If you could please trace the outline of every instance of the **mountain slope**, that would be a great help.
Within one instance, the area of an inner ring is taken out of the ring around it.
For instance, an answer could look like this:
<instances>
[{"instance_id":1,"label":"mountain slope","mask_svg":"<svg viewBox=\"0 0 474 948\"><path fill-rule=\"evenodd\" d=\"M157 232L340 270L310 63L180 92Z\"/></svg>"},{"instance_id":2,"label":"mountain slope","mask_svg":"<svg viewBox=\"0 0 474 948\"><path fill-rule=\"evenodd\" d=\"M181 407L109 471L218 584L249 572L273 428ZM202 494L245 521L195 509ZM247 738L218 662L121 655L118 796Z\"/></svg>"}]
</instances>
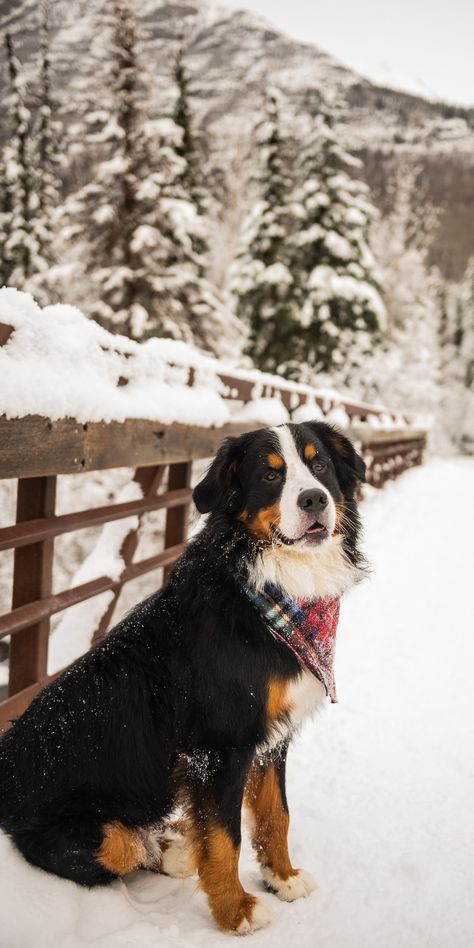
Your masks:
<instances>
[{"instance_id":1,"label":"mountain slope","mask_svg":"<svg viewBox=\"0 0 474 948\"><path fill-rule=\"evenodd\" d=\"M441 211L441 226L433 255L448 277L459 277L474 246L474 109L460 109L379 86L347 68L317 47L290 39L253 14L198 0L178 2L162 0L135 0L144 32L145 64L150 90L150 113L163 112L171 100L170 69L178 38L184 31L188 48L187 62L195 111L208 139L207 150L212 153L217 175L234 178L238 190L245 187L248 170L256 160L247 147L264 88L270 83L284 90L294 111L316 111L322 93L342 100L342 120L350 146L364 158L365 174L383 211L387 201L387 178L394 163L407 154L416 157L422 167L428 197ZM93 84L98 53L94 48L97 12L104 7L104 0L51 0L58 95L68 121L84 106L84 84ZM37 0L0 0L0 30L8 26L17 37L19 53L32 75L37 37ZM227 204L232 204L227 181L224 190Z\"/></svg>"}]
</instances>

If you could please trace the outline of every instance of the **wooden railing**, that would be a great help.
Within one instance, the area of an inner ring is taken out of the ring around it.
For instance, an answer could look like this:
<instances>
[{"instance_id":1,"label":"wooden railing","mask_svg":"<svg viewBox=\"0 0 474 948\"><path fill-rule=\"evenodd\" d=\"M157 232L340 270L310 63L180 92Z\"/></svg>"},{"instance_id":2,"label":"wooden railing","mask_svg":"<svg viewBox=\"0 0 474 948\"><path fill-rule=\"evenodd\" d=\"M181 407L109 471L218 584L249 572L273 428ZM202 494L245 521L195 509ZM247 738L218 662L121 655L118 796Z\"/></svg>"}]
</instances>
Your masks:
<instances>
[{"instance_id":1,"label":"wooden railing","mask_svg":"<svg viewBox=\"0 0 474 948\"><path fill-rule=\"evenodd\" d=\"M0 418L0 478L14 478L17 483L16 523L0 529L0 551L14 550L11 610L0 617L0 640L10 636L9 695L0 705L0 728L23 711L39 690L54 676L46 674L51 616L107 591L113 594L90 638L95 641L109 628L122 587L135 578L162 568L165 575L185 547L193 462L211 457L224 437L260 426L255 421L235 422L219 428L170 425L136 419L120 422L80 424L72 419L53 421L35 415L17 419ZM399 419L399 429L384 408L337 399L351 420L350 432L368 463L368 482L376 486L421 462L427 434L415 428L408 418ZM58 536L133 516L139 523L128 531L119 549L124 568L118 578L104 575L53 594L54 543ZM54 510L58 476L118 468L132 468L140 499L57 515ZM221 375L227 398L246 403L254 396L256 383L262 397L279 396L290 412L310 399L328 414L336 402L305 387L267 377L257 383L252 374ZM134 562L138 542L140 519L146 512L166 510L162 547L153 556ZM380 424L375 429L366 424L375 416ZM392 423L384 430L383 421Z\"/></svg>"}]
</instances>

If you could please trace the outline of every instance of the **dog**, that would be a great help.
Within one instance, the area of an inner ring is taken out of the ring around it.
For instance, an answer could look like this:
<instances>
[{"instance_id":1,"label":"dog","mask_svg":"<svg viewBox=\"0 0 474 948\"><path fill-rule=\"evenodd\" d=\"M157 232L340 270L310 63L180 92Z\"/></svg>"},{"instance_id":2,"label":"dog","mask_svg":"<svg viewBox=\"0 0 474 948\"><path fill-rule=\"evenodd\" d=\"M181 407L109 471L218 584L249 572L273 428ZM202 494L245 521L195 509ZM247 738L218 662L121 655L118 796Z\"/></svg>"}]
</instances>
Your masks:
<instances>
[{"instance_id":1,"label":"dog","mask_svg":"<svg viewBox=\"0 0 474 948\"><path fill-rule=\"evenodd\" d=\"M285 787L287 745L304 718L322 704L332 690L321 665L312 671L306 664L307 650L298 655L276 629L274 634L262 605L268 592L304 610L304 603L335 603L364 573L356 495L366 467L347 436L323 422L311 422L261 429L226 439L192 496L199 512L210 516L180 557L166 585L134 608L107 636L40 693L0 741L0 824L29 863L86 886L104 885L141 867L179 876L196 871L217 925L223 932L246 933L265 926L271 918L268 905L242 888L238 874L242 805L248 811L251 837L266 887L285 901L305 896L315 887L311 875L292 866L286 845L289 819ZM181 819L172 823L178 807Z\"/></svg>"}]
</instances>

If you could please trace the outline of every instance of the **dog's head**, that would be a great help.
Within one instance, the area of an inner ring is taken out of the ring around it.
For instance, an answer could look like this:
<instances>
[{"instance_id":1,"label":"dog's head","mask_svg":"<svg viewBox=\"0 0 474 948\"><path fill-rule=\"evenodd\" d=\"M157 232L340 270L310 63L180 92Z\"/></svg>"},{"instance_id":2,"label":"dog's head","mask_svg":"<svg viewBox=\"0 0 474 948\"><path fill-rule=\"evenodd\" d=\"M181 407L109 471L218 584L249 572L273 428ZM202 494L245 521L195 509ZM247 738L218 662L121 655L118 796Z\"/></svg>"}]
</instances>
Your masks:
<instances>
[{"instance_id":1,"label":"dog's head","mask_svg":"<svg viewBox=\"0 0 474 948\"><path fill-rule=\"evenodd\" d=\"M251 538L261 545L282 544L299 548L319 546L336 533L344 531L345 513L353 503L358 482L365 480L365 464L348 438L329 425L321 422L309 422L301 424L286 424L278 427L258 430L225 440L205 477L194 489L194 501L200 513L219 512L240 521Z\"/></svg>"}]
</instances>

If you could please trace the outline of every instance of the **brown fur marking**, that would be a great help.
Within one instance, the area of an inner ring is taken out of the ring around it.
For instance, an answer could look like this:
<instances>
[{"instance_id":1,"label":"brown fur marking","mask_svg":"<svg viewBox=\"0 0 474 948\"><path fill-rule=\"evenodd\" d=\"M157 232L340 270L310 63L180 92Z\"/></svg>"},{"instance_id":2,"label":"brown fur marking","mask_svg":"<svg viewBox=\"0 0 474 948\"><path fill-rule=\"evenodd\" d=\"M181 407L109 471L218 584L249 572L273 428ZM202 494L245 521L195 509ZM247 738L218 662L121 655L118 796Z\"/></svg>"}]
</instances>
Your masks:
<instances>
[{"instance_id":1,"label":"brown fur marking","mask_svg":"<svg viewBox=\"0 0 474 948\"><path fill-rule=\"evenodd\" d=\"M286 698L287 683L281 680L277 679L269 683L267 701L267 716L270 723L281 716L291 708Z\"/></svg>"},{"instance_id":2,"label":"brown fur marking","mask_svg":"<svg viewBox=\"0 0 474 948\"><path fill-rule=\"evenodd\" d=\"M110 871L119 875L125 875L146 863L147 857L145 846L137 833L118 822L106 823L103 828L104 836L103 840L96 856L97 861Z\"/></svg>"},{"instance_id":3,"label":"brown fur marking","mask_svg":"<svg viewBox=\"0 0 474 948\"><path fill-rule=\"evenodd\" d=\"M244 891L238 876L238 865L241 846L234 846L230 837L225 829L206 822L206 825L194 831L194 842L200 880L200 886L207 895L210 907L217 924L222 931L236 931L244 919L251 921L256 898Z\"/></svg>"},{"instance_id":4,"label":"brown fur marking","mask_svg":"<svg viewBox=\"0 0 474 948\"><path fill-rule=\"evenodd\" d=\"M306 460L311 460L316 456L317 452L316 448L315 447L312 443L309 443L305 445L304 452L304 456Z\"/></svg>"},{"instance_id":5,"label":"brown fur marking","mask_svg":"<svg viewBox=\"0 0 474 948\"><path fill-rule=\"evenodd\" d=\"M298 873L293 867L289 857L287 840L289 824L289 817L283 805L276 769L272 762L266 768L255 762L250 772L245 792L245 801L253 815L252 843L261 866L270 868L272 872L284 881Z\"/></svg>"},{"instance_id":6,"label":"brown fur marking","mask_svg":"<svg viewBox=\"0 0 474 948\"><path fill-rule=\"evenodd\" d=\"M333 446L336 451L343 457L347 457L347 447L343 436L339 432L335 431L331 431L329 436Z\"/></svg>"},{"instance_id":7,"label":"brown fur marking","mask_svg":"<svg viewBox=\"0 0 474 948\"><path fill-rule=\"evenodd\" d=\"M274 453L270 453L267 457L267 462L270 468L278 470L284 466L284 459L280 456Z\"/></svg>"},{"instance_id":8,"label":"brown fur marking","mask_svg":"<svg viewBox=\"0 0 474 948\"><path fill-rule=\"evenodd\" d=\"M270 507L261 509L247 524L247 528L250 534L256 539L266 541L270 541L272 532L272 527L278 525L280 518L280 510L279 503L277 502Z\"/></svg>"}]
</instances>

